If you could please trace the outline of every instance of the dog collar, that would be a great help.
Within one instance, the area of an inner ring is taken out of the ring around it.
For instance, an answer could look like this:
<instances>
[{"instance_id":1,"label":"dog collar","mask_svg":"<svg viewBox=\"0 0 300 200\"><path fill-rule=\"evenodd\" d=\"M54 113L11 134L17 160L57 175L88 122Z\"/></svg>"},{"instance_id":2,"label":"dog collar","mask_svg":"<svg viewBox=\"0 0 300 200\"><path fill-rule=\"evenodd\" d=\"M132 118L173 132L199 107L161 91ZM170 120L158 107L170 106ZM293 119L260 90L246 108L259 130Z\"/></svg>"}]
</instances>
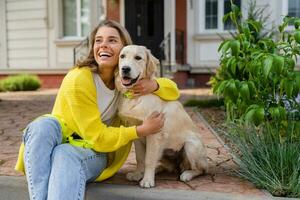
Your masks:
<instances>
[{"instance_id":1,"label":"dog collar","mask_svg":"<svg viewBox=\"0 0 300 200\"><path fill-rule=\"evenodd\" d=\"M132 91L125 91L127 92L123 93L123 97L130 99L133 99L134 98L133 93Z\"/></svg>"}]
</instances>

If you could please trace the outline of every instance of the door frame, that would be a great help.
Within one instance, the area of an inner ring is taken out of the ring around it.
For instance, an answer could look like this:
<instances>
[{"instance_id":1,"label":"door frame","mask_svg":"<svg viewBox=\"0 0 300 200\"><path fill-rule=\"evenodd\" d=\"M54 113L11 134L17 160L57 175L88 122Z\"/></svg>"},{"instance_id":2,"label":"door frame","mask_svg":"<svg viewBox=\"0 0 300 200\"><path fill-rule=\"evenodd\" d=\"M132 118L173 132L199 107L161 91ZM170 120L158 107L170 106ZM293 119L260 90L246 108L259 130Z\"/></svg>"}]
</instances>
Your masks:
<instances>
[{"instance_id":1,"label":"door frame","mask_svg":"<svg viewBox=\"0 0 300 200\"><path fill-rule=\"evenodd\" d=\"M176 66L176 60L175 56L176 52L175 43L176 31L176 1L172 0L164 0L164 38L169 34L167 33L171 33L171 66ZM121 0L119 1L120 5L120 11L119 9L120 17L120 24L125 27L125 0Z\"/></svg>"}]
</instances>

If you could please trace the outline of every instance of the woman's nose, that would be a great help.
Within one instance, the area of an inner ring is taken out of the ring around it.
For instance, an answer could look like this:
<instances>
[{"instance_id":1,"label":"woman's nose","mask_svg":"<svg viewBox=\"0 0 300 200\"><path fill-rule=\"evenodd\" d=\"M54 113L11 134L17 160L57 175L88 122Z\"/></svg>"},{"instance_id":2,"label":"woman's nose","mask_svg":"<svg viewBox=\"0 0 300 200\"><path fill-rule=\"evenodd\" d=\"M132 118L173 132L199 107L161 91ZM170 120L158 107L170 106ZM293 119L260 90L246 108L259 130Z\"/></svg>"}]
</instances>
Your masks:
<instances>
[{"instance_id":1,"label":"woman's nose","mask_svg":"<svg viewBox=\"0 0 300 200\"><path fill-rule=\"evenodd\" d=\"M100 43L100 48L106 48L108 43L104 41Z\"/></svg>"}]
</instances>

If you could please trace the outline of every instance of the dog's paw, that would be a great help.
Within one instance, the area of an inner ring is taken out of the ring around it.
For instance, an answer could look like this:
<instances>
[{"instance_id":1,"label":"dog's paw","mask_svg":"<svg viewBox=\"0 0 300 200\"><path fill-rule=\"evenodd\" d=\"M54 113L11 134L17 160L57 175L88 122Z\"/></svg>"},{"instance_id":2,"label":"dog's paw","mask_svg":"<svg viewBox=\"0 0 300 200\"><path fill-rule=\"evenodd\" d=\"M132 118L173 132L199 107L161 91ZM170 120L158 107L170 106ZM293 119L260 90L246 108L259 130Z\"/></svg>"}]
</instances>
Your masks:
<instances>
[{"instance_id":1,"label":"dog's paw","mask_svg":"<svg viewBox=\"0 0 300 200\"><path fill-rule=\"evenodd\" d=\"M127 180L132 181L140 181L143 177L143 172L137 171L133 172L126 173L128 174L126 176Z\"/></svg>"},{"instance_id":2,"label":"dog's paw","mask_svg":"<svg viewBox=\"0 0 300 200\"><path fill-rule=\"evenodd\" d=\"M189 171L184 171L180 176L180 180L184 182L188 182L189 181L195 176L193 172Z\"/></svg>"},{"instance_id":3,"label":"dog's paw","mask_svg":"<svg viewBox=\"0 0 300 200\"><path fill-rule=\"evenodd\" d=\"M139 184L140 184L140 187L145 188L150 188L155 186L154 180L150 180L142 179Z\"/></svg>"}]
</instances>

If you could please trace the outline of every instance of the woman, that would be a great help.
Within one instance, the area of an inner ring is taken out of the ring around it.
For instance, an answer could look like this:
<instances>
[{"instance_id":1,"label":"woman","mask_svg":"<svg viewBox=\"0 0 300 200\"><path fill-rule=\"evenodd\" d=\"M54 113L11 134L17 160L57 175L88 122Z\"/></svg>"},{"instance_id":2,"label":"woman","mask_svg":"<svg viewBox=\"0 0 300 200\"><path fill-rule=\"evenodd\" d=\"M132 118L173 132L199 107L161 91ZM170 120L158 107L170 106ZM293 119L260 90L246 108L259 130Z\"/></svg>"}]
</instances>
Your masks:
<instances>
[{"instance_id":1,"label":"woman","mask_svg":"<svg viewBox=\"0 0 300 200\"><path fill-rule=\"evenodd\" d=\"M46 199L51 200L83 199L87 182L104 180L115 174L125 161L130 150L132 140L158 132L162 128L164 121L163 113L154 113L139 126L127 127L112 127L116 123L116 105L119 93L115 90L114 77L114 72L118 67L118 59L120 51L124 46L132 43L128 33L119 23L112 21L104 21L95 28L91 35L91 47L88 57L66 75L59 90L51 115L45 115L31 122L24 131L23 142L20 149L19 158L16 166L17 170L25 171L28 184L30 199ZM166 100L174 100L178 98L179 94L175 83L167 79L162 78L155 81L147 80L141 80L133 90L135 96L153 93Z\"/></svg>"}]
</instances>

